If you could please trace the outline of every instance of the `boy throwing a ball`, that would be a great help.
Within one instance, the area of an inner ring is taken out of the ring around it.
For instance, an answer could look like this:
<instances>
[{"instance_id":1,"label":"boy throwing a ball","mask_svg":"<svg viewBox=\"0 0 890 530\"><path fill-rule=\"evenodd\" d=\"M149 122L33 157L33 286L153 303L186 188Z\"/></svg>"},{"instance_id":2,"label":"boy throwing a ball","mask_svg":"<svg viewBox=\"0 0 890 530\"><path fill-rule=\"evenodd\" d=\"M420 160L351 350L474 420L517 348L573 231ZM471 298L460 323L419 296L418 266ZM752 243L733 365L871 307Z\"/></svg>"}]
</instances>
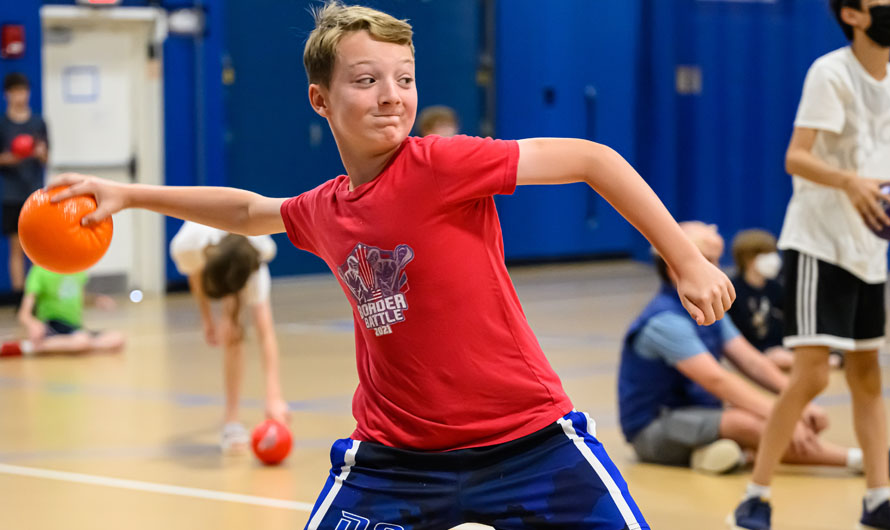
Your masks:
<instances>
[{"instance_id":1,"label":"boy throwing a ball","mask_svg":"<svg viewBox=\"0 0 890 530\"><path fill-rule=\"evenodd\" d=\"M587 415L576 411L531 331L505 267L501 233L492 195L512 193L516 186L586 182L605 197L656 246L677 275L679 298L700 325L721 318L735 296L728 278L701 255L640 176L618 154L604 146L581 140L537 138L518 142L466 137L408 137L418 108L411 26L372 9L329 2L316 13L316 26L303 51L311 106L330 124L346 173L294 198L277 200L241 190L222 188L169 188L119 184L73 174L62 181L72 186L58 197L94 194L100 207L83 221L88 224L127 207L145 208L237 233L253 235L286 232L294 245L320 256L336 276L353 309L359 385L352 401L357 427L351 437L336 441L331 452L332 468L307 525L309 530L346 528L441 529L472 521L502 528L649 529L618 470L595 437L595 425Z\"/></svg>"}]
</instances>

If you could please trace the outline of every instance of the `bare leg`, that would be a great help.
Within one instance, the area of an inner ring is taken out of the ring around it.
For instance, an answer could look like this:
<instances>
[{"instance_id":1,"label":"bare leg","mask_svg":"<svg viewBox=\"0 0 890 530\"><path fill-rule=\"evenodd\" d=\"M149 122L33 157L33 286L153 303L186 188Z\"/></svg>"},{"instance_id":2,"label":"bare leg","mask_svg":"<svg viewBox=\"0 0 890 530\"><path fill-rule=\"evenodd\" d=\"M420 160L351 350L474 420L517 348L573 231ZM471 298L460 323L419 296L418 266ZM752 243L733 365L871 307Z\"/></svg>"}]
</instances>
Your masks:
<instances>
[{"instance_id":1,"label":"bare leg","mask_svg":"<svg viewBox=\"0 0 890 530\"><path fill-rule=\"evenodd\" d=\"M9 249L9 272L11 285L14 291L19 292L23 291L25 278L24 271L24 264L25 256L19 238L17 234L11 234L8 239Z\"/></svg>"},{"instance_id":2,"label":"bare leg","mask_svg":"<svg viewBox=\"0 0 890 530\"><path fill-rule=\"evenodd\" d=\"M846 354L845 372L852 398L855 431L863 453L867 488L873 488L890 486L890 478L888 478L888 446L886 417L881 392L881 377L877 351L859 351Z\"/></svg>"},{"instance_id":3,"label":"bare leg","mask_svg":"<svg viewBox=\"0 0 890 530\"><path fill-rule=\"evenodd\" d=\"M123 349L125 342L125 338L122 333L115 331L106 331L94 336L90 337L90 344L89 348L94 351L98 351L117 352Z\"/></svg>"},{"instance_id":4,"label":"bare leg","mask_svg":"<svg viewBox=\"0 0 890 530\"><path fill-rule=\"evenodd\" d=\"M758 450L766 425L765 420L747 411L738 409L728 409L721 418L720 437L734 440L744 449ZM818 450L811 454L801 455L790 448L781 456L781 462L788 464L817 465L844 467L847 463L847 449L821 440Z\"/></svg>"},{"instance_id":5,"label":"bare leg","mask_svg":"<svg viewBox=\"0 0 890 530\"><path fill-rule=\"evenodd\" d=\"M795 347L794 354L794 361L788 385L779 397L768 420L758 448L752 479L753 483L768 487L777 466L787 452L796 425L806 405L827 386L829 373L828 357L830 349L820 346Z\"/></svg>"},{"instance_id":6,"label":"bare leg","mask_svg":"<svg viewBox=\"0 0 890 530\"><path fill-rule=\"evenodd\" d=\"M55 335L44 338L35 348L35 353L41 354L60 353L81 353L89 350L91 339L88 333L82 331L78 331L70 334Z\"/></svg>"}]
</instances>

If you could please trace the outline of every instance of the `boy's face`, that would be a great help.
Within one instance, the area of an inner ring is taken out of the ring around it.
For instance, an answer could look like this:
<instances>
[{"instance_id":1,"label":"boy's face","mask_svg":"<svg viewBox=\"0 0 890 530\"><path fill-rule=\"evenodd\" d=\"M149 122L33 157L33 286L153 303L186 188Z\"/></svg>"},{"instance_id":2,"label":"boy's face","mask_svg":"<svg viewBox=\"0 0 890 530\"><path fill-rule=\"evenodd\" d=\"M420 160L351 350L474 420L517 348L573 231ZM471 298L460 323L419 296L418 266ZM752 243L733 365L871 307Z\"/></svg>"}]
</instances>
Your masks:
<instances>
[{"instance_id":1,"label":"boy's face","mask_svg":"<svg viewBox=\"0 0 890 530\"><path fill-rule=\"evenodd\" d=\"M396 147L409 135L415 119L417 106L417 94L414 80L415 64L409 46L377 41L366 31L356 31L345 36L341 39L329 86L310 85L309 95L312 105L319 114L327 118L339 146L367 154L375 154L388 151Z\"/></svg>"},{"instance_id":2,"label":"boy's face","mask_svg":"<svg viewBox=\"0 0 890 530\"><path fill-rule=\"evenodd\" d=\"M30 91L27 87L21 86L16 86L5 91L5 97L9 106L19 108L28 106L30 97Z\"/></svg>"}]
</instances>

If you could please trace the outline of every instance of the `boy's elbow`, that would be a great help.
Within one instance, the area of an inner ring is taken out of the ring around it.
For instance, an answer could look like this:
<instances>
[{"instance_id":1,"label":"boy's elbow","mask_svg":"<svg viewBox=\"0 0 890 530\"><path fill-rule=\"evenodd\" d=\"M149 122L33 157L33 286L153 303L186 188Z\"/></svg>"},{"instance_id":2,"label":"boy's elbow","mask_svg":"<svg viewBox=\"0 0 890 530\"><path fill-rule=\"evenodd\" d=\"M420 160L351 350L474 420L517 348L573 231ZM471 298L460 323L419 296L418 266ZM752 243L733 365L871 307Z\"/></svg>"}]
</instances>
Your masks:
<instances>
[{"instance_id":1,"label":"boy's elbow","mask_svg":"<svg viewBox=\"0 0 890 530\"><path fill-rule=\"evenodd\" d=\"M699 381L696 382L710 393L722 399L725 393L726 381L725 374L719 371L717 372L708 374Z\"/></svg>"},{"instance_id":2,"label":"boy's elbow","mask_svg":"<svg viewBox=\"0 0 890 530\"><path fill-rule=\"evenodd\" d=\"M623 158L617 151L606 145L586 140L584 140L585 144L585 151L587 162L585 166L588 170L583 172L582 179L591 186L594 186L597 175L607 174L612 173L608 171L602 171L602 168L607 168L625 162Z\"/></svg>"},{"instance_id":3,"label":"boy's elbow","mask_svg":"<svg viewBox=\"0 0 890 530\"><path fill-rule=\"evenodd\" d=\"M798 174L799 170L799 159L797 151L794 149L790 149L786 152L785 161L785 170L789 175L793 175Z\"/></svg>"}]
</instances>

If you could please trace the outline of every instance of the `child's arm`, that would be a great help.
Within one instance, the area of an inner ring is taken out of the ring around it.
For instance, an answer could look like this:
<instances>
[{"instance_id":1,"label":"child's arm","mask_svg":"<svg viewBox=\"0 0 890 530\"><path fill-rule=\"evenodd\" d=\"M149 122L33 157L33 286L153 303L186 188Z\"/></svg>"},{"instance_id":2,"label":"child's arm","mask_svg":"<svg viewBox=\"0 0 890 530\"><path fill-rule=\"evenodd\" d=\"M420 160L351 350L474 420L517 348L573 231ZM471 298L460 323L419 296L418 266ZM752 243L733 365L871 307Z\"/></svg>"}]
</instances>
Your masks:
<instances>
[{"instance_id":1,"label":"child's arm","mask_svg":"<svg viewBox=\"0 0 890 530\"><path fill-rule=\"evenodd\" d=\"M29 340L35 343L37 343L43 339L46 333L46 325L34 316L33 313L36 298L33 293L26 293L23 297L22 302L17 314L18 321L26 328Z\"/></svg>"},{"instance_id":2,"label":"child's arm","mask_svg":"<svg viewBox=\"0 0 890 530\"><path fill-rule=\"evenodd\" d=\"M286 424L288 414L287 405L282 396L279 374L279 351L270 302L268 298L261 302L254 304L252 308L259 341L261 346L263 364L265 375L266 401L266 416Z\"/></svg>"},{"instance_id":3,"label":"child's arm","mask_svg":"<svg viewBox=\"0 0 890 530\"><path fill-rule=\"evenodd\" d=\"M6 152L0 152L0 166L10 166L19 164L20 160L16 156L12 154L13 153L8 151Z\"/></svg>"},{"instance_id":4,"label":"child's arm","mask_svg":"<svg viewBox=\"0 0 890 530\"><path fill-rule=\"evenodd\" d=\"M785 389L789 381L788 377L771 361L742 336L738 335L724 344L723 350L727 357L742 373L765 389L777 394ZM803 421L814 431L818 433L827 428L830 420L824 410L810 402L805 409L802 415Z\"/></svg>"},{"instance_id":5,"label":"child's arm","mask_svg":"<svg viewBox=\"0 0 890 530\"><path fill-rule=\"evenodd\" d=\"M726 356L742 373L765 389L776 394L780 393L788 384L788 377L771 361L742 336L737 336L724 343L723 350Z\"/></svg>"},{"instance_id":6,"label":"child's arm","mask_svg":"<svg viewBox=\"0 0 890 530\"><path fill-rule=\"evenodd\" d=\"M676 363L676 368L687 377L701 386L706 390L726 403L750 413L764 420L768 419L775 403L773 400L757 391L739 376L723 368L710 353L704 352ZM808 423L808 419L805 412L804 418L797 422L792 440L792 446L798 451L807 454L818 449L819 442L815 431Z\"/></svg>"},{"instance_id":7,"label":"child's arm","mask_svg":"<svg viewBox=\"0 0 890 530\"><path fill-rule=\"evenodd\" d=\"M41 165L46 166L49 158L49 154L48 145L45 141L38 140L34 148L33 155L40 163Z\"/></svg>"},{"instance_id":8,"label":"child's arm","mask_svg":"<svg viewBox=\"0 0 890 530\"><path fill-rule=\"evenodd\" d=\"M198 305L205 337L207 344L211 346L217 346L219 343L216 330L215 321L212 312L210 302L203 290L201 282L201 274L197 273L188 275L188 282L190 290Z\"/></svg>"},{"instance_id":9,"label":"child's arm","mask_svg":"<svg viewBox=\"0 0 890 530\"><path fill-rule=\"evenodd\" d=\"M237 234L250 235L272 234L284 232L285 228L280 209L285 199L270 198L245 190L221 187L175 187L117 183L91 176L75 174L65 174L53 179L52 186L66 185L71 186L54 197L54 202L78 195L92 195L97 199L98 206L96 211L84 217L82 222L86 225L92 224L126 208L142 208L180 219L188 220Z\"/></svg>"},{"instance_id":10,"label":"child's arm","mask_svg":"<svg viewBox=\"0 0 890 530\"><path fill-rule=\"evenodd\" d=\"M841 189L847 194L853 205L868 224L879 231L883 226L890 225L890 219L880 205L881 199L890 201L890 197L881 193L879 180L861 177L852 171L839 169L830 165L813 154L812 149L819 130L803 127L795 127L786 155L786 170L789 174L796 175L816 183Z\"/></svg>"},{"instance_id":11,"label":"child's arm","mask_svg":"<svg viewBox=\"0 0 890 530\"><path fill-rule=\"evenodd\" d=\"M604 198L648 239L678 276L678 293L685 308L698 323L707 325L722 317L735 298L735 291L729 279L716 267L708 262L690 240L686 237L677 223L645 181L621 156L608 147L588 141L575 139L537 138L518 141L520 152L517 173L517 184L522 185L585 182Z\"/></svg>"},{"instance_id":12,"label":"child's arm","mask_svg":"<svg viewBox=\"0 0 890 530\"><path fill-rule=\"evenodd\" d=\"M84 300L86 305L95 307L104 311L111 311L115 309L117 304L115 303L114 299L107 295L95 293L84 293Z\"/></svg>"},{"instance_id":13,"label":"child's arm","mask_svg":"<svg viewBox=\"0 0 890 530\"><path fill-rule=\"evenodd\" d=\"M769 397L758 391L739 376L726 369L708 352L704 352L679 362L675 365L678 371L724 402L731 404L764 419L768 418L773 406L773 400Z\"/></svg>"}]
</instances>

